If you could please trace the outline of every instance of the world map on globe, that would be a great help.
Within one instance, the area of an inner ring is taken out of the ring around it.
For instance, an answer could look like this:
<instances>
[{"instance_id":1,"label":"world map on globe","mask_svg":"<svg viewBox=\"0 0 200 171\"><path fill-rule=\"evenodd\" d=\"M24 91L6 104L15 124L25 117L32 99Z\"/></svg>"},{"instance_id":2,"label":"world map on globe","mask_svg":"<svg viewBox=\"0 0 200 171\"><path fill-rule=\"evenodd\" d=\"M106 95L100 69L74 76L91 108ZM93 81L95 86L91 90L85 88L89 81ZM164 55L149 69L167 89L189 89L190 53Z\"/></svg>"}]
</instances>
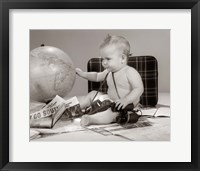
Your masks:
<instances>
[{"instance_id":1,"label":"world map on globe","mask_svg":"<svg viewBox=\"0 0 200 171\"><path fill-rule=\"evenodd\" d=\"M54 47L49 46L45 46L43 47L39 47L35 49L30 52L30 99L33 100L43 102L51 99L58 95L62 97L66 96L71 90L74 84L76 75L74 66L70 58L66 53L59 49Z\"/></svg>"}]
</instances>

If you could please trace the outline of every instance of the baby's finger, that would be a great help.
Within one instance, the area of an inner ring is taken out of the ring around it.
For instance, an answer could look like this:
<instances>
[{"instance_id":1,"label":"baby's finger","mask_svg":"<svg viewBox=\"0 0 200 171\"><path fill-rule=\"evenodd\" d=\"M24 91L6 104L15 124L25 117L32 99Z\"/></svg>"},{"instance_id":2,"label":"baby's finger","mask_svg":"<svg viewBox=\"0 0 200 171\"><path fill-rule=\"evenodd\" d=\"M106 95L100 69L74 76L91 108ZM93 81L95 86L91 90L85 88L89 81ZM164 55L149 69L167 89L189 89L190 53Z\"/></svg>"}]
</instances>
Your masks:
<instances>
[{"instance_id":1,"label":"baby's finger","mask_svg":"<svg viewBox=\"0 0 200 171\"><path fill-rule=\"evenodd\" d=\"M116 107L121 103L119 101L115 101L115 107Z\"/></svg>"},{"instance_id":2,"label":"baby's finger","mask_svg":"<svg viewBox=\"0 0 200 171\"><path fill-rule=\"evenodd\" d=\"M126 108L125 107L124 103L123 105L122 103L122 109Z\"/></svg>"},{"instance_id":3,"label":"baby's finger","mask_svg":"<svg viewBox=\"0 0 200 171\"><path fill-rule=\"evenodd\" d=\"M118 107L117 105L117 110L120 110L122 108L123 104L119 103Z\"/></svg>"}]
</instances>

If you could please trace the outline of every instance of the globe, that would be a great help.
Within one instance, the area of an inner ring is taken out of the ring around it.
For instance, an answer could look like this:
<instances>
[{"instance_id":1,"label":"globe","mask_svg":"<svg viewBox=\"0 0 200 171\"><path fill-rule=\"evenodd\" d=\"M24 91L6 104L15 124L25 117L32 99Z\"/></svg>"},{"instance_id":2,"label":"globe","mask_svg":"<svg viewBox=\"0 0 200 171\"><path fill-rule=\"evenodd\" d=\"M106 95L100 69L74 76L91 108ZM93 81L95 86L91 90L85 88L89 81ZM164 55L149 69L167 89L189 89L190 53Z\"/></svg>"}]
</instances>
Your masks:
<instances>
[{"instance_id":1,"label":"globe","mask_svg":"<svg viewBox=\"0 0 200 171\"><path fill-rule=\"evenodd\" d=\"M50 46L46 46L42 45L43 46L33 49L30 53L30 65L29 63L30 69L30 99L35 101L42 102L46 102L52 99L57 95L64 97L70 92L73 86L75 81L76 75L75 69L72 61L68 55L65 52L58 48Z\"/></svg>"}]
</instances>

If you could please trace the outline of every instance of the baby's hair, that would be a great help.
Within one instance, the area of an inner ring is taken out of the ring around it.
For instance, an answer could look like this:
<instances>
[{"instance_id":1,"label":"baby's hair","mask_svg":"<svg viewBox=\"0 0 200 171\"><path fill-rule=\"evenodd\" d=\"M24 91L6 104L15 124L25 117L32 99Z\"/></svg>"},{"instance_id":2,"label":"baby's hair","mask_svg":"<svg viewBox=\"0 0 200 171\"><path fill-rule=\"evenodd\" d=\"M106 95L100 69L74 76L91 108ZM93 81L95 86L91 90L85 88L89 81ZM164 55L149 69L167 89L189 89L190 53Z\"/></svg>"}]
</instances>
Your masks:
<instances>
[{"instance_id":1,"label":"baby's hair","mask_svg":"<svg viewBox=\"0 0 200 171\"><path fill-rule=\"evenodd\" d=\"M116 36L114 35L112 36L108 34L106 38L105 38L103 42L100 46L100 50L101 49L109 45L115 45L119 48L122 49L124 55L128 56L127 57L131 56L130 51L130 45L129 43L124 37L120 36Z\"/></svg>"}]
</instances>

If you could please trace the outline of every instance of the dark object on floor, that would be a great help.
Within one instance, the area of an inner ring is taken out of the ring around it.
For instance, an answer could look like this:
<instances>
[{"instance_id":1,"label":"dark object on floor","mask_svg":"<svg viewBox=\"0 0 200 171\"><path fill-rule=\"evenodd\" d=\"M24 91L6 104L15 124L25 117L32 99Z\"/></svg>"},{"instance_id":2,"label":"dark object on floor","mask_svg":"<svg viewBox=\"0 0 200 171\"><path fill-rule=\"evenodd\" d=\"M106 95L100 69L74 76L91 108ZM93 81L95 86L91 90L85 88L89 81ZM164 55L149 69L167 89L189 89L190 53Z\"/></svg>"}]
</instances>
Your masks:
<instances>
[{"instance_id":1,"label":"dark object on floor","mask_svg":"<svg viewBox=\"0 0 200 171\"><path fill-rule=\"evenodd\" d=\"M118 105L117 107L115 103L112 103L111 110L114 112L119 112L119 116L117 116L116 121L119 124L125 124L132 123L136 123L141 115L139 115L135 112L137 111L134 111L134 105L132 104L127 105L124 109L120 108L118 111Z\"/></svg>"}]
</instances>

